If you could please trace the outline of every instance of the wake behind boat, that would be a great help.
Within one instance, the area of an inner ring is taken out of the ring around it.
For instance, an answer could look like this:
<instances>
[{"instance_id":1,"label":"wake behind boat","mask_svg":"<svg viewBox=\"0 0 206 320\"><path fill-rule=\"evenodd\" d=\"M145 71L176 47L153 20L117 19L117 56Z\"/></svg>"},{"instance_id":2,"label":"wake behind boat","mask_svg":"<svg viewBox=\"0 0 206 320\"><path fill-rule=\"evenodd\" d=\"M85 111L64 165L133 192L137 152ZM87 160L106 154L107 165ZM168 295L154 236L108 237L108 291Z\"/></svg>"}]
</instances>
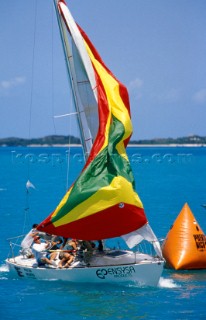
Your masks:
<instances>
[{"instance_id":1,"label":"wake behind boat","mask_svg":"<svg viewBox=\"0 0 206 320\"><path fill-rule=\"evenodd\" d=\"M64 0L54 0L54 4L60 31L75 108L77 116L86 163L80 175L70 188L54 211L43 221L38 225L37 230L51 235L56 235L66 238L82 239L80 241L96 241L118 237L122 237L130 250L104 250L100 253L95 249L90 253L89 263L85 259L86 248L83 256L76 254L74 260L67 269L61 269L54 265L38 265L36 261L23 255L13 256L7 260L10 270L15 274L21 277L40 279L54 279L75 282L114 282L119 283L134 282L140 285L154 286L158 284L163 268L164 262L159 243L149 224L141 201L135 190L135 183L128 157L125 150L132 133L132 126L128 93L126 87L115 78L111 71L107 68L91 42L84 32L75 22ZM132 251L144 239L153 245L155 252L154 257L150 254Z\"/></svg>"}]
</instances>

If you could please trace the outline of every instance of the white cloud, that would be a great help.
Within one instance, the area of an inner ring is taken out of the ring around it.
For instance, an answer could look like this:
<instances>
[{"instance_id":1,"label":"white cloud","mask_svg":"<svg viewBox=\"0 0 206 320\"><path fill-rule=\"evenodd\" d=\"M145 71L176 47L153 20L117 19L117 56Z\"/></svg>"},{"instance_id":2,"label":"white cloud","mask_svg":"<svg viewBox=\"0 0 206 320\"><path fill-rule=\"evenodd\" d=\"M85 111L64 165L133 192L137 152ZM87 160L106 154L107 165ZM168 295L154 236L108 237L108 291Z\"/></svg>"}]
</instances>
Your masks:
<instances>
[{"instance_id":1,"label":"white cloud","mask_svg":"<svg viewBox=\"0 0 206 320\"><path fill-rule=\"evenodd\" d=\"M193 99L196 103L201 104L205 103L206 101L206 88L202 89L198 91L194 94Z\"/></svg>"},{"instance_id":2,"label":"white cloud","mask_svg":"<svg viewBox=\"0 0 206 320\"><path fill-rule=\"evenodd\" d=\"M163 92L159 95L159 100L165 102L174 102L178 100L180 95L179 90L174 88L170 88L172 89L169 89Z\"/></svg>"},{"instance_id":3,"label":"white cloud","mask_svg":"<svg viewBox=\"0 0 206 320\"><path fill-rule=\"evenodd\" d=\"M139 79L141 78L136 78L135 80L131 81L128 85L128 89L131 95L133 95L134 98L139 100L142 96L141 89L143 85L143 80Z\"/></svg>"},{"instance_id":4,"label":"white cloud","mask_svg":"<svg viewBox=\"0 0 206 320\"><path fill-rule=\"evenodd\" d=\"M25 77L15 77L15 78L8 80L2 80L0 83L0 89L3 90L8 90L14 87L21 85L25 83L26 79Z\"/></svg>"},{"instance_id":5,"label":"white cloud","mask_svg":"<svg viewBox=\"0 0 206 320\"><path fill-rule=\"evenodd\" d=\"M136 79L130 82L128 86L128 88L132 91L138 89L140 89L143 85L143 81L141 79L137 78Z\"/></svg>"}]
</instances>

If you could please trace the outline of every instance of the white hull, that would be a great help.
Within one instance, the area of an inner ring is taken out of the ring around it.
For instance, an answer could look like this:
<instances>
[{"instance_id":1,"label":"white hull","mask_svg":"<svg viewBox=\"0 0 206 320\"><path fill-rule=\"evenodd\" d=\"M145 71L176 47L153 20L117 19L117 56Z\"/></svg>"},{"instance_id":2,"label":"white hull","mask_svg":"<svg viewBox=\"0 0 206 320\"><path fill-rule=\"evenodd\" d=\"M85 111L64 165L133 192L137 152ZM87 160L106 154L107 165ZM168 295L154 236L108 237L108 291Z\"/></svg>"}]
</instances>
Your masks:
<instances>
[{"instance_id":1,"label":"white hull","mask_svg":"<svg viewBox=\"0 0 206 320\"><path fill-rule=\"evenodd\" d=\"M104 256L103 259L99 259L99 265L94 265L92 264L88 267L76 261L69 269L61 269L53 267L37 267L35 263L34 259L27 259L21 256L19 256L12 258L6 260L7 264L9 267L11 275L15 277L26 278L41 280L59 280L80 283L114 283L119 284L134 283L140 286L157 286L163 269L164 263L163 261L151 257L147 255L138 254L138 258L135 263L131 261L132 256L125 259L131 262L124 265L119 258L117 261L110 261L115 259L108 258L107 264ZM100 265L102 261L105 265Z\"/></svg>"}]
</instances>

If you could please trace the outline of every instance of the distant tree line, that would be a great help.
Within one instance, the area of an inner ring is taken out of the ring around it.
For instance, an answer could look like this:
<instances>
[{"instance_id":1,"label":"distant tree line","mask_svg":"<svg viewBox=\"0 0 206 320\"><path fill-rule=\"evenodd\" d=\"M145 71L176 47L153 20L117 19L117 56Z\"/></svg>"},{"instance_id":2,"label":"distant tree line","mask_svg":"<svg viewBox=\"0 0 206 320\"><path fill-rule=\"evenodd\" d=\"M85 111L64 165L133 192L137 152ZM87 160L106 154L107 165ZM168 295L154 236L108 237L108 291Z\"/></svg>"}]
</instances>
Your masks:
<instances>
[{"instance_id":1,"label":"distant tree line","mask_svg":"<svg viewBox=\"0 0 206 320\"><path fill-rule=\"evenodd\" d=\"M175 138L158 138L143 140L130 141L130 144L146 145L153 144L157 145L170 144L181 144L179 145L186 144L206 144L206 137L202 137L197 135L193 135L191 136Z\"/></svg>"},{"instance_id":2,"label":"distant tree line","mask_svg":"<svg viewBox=\"0 0 206 320\"><path fill-rule=\"evenodd\" d=\"M22 146L37 145L41 146L42 145L50 145L48 146L57 145L77 144L80 144L80 139L76 137L72 136L54 135L49 135L51 136L47 136L40 138L34 138L28 139L12 137L8 138L4 138L0 139L0 146Z\"/></svg>"},{"instance_id":3,"label":"distant tree line","mask_svg":"<svg viewBox=\"0 0 206 320\"><path fill-rule=\"evenodd\" d=\"M57 145L80 144L80 139L76 137L72 136L56 135L49 135L51 136L47 136L40 138L36 138L28 139L12 137L0 139L0 146L19 146L40 145L38 146L45 145L50 145L48 146ZM174 144L180 145L185 144L194 144L202 145L206 144L206 137L202 137L197 135L192 136L176 138L158 138L143 140L132 140L131 139L130 144L144 145L160 145L169 144L167 145Z\"/></svg>"}]
</instances>

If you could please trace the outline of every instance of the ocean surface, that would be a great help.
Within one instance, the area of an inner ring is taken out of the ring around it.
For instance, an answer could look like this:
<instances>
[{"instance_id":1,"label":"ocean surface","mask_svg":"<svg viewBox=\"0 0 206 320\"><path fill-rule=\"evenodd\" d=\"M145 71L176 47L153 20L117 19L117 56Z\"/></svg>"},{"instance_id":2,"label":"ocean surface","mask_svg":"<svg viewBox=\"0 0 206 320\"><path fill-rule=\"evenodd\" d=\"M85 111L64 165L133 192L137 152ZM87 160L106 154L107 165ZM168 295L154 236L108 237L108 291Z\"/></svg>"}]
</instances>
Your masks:
<instances>
[{"instance_id":1,"label":"ocean surface","mask_svg":"<svg viewBox=\"0 0 206 320\"><path fill-rule=\"evenodd\" d=\"M78 175L83 165L81 149L75 147L68 151L66 148L14 148L2 147L0 151L0 215L1 219L0 228L1 235L0 244L0 319L30 320L55 319L89 320L98 319L112 320L117 319L133 320L138 319L206 319L206 270L180 272L164 269L158 287L153 288L145 287L109 285L72 284L55 281L43 281L20 279L12 279L9 274L5 262L10 250L7 239L28 232L32 224L39 222L49 215L58 203L68 187ZM206 209L201 206L206 203L206 148L202 147L146 147L129 147L128 152L136 182L136 189L143 203L150 224L159 239L163 239L185 203L188 203L199 224L204 232L206 228ZM25 184L29 180L35 188L31 188L27 195ZM68 170L68 179L65 177Z\"/></svg>"}]
</instances>

